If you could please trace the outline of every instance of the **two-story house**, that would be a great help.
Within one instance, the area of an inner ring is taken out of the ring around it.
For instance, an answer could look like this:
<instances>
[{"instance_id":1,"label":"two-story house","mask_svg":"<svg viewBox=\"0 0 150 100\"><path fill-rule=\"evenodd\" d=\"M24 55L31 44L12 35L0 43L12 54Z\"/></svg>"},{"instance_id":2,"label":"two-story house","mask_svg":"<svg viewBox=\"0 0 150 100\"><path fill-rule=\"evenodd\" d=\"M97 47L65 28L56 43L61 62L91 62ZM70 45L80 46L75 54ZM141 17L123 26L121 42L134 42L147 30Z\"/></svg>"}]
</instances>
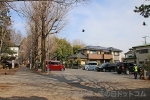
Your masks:
<instances>
[{"instance_id":1,"label":"two-story house","mask_svg":"<svg viewBox=\"0 0 150 100\"><path fill-rule=\"evenodd\" d=\"M117 62L121 62L122 61L122 57L121 56L122 50L117 49L112 47L108 47L107 49L107 47L95 46L87 46L79 50L79 54L78 54L68 57L68 59L74 59L75 57L78 58L82 59L82 64L84 64L84 62L89 61L96 61L101 63L108 62L115 62L113 63Z\"/></svg>"},{"instance_id":2,"label":"two-story house","mask_svg":"<svg viewBox=\"0 0 150 100\"><path fill-rule=\"evenodd\" d=\"M130 54L129 53L125 53L125 59L124 60L128 62L133 62L137 64L137 65L142 64L147 60L147 56L150 55L150 44L147 44L143 45L135 46L130 49L129 48L130 52L129 50Z\"/></svg>"}]
</instances>

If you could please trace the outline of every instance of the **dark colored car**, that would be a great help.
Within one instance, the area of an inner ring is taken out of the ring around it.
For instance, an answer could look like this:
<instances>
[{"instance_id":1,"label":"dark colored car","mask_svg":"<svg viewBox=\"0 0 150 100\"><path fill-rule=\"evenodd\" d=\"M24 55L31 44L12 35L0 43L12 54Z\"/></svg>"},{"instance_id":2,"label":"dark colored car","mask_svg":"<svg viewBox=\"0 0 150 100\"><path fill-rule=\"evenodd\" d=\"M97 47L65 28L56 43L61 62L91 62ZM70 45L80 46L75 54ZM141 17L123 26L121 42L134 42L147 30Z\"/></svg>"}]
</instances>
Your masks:
<instances>
[{"instance_id":1,"label":"dark colored car","mask_svg":"<svg viewBox=\"0 0 150 100\"><path fill-rule=\"evenodd\" d=\"M77 64L73 64L72 69L79 69L79 65Z\"/></svg>"},{"instance_id":2,"label":"dark colored car","mask_svg":"<svg viewBox=\"0 0 150 100\"><path fill-rule=\"evenodd\" d=\"M130 72L134 72L133 67L134 69L134 63L126 62L119 62L117 63L116 64L116 70L118 74L125 73L125 74L129 74Z\"/></svg>"},{"instance_id":3,"label":"dark colored car","mask_svg":"<svg viewBox=\"0 0 150 100\"><path fill-rule=\"evenodd\" d=\"M97 67L96 68L97 71L103 71L104 72L108 70L109 72L114 71L115 73L116 69L116 65L113 63L103 63L101 66Z\"/></svg>"},{"instance_id":4,"label":"dark colored car","mask_svg":"<svg viewBox=\"0 0 150 100\"><path fill-rule=\"evenodd\" d=\"M7 60L1 62L3 66L3 69L7 68L11 69L12 67L12 61L5 61ZM19 64L15 62L14 63L14 67L17 68L19 67Z\"/></svg>"}]
</instances>

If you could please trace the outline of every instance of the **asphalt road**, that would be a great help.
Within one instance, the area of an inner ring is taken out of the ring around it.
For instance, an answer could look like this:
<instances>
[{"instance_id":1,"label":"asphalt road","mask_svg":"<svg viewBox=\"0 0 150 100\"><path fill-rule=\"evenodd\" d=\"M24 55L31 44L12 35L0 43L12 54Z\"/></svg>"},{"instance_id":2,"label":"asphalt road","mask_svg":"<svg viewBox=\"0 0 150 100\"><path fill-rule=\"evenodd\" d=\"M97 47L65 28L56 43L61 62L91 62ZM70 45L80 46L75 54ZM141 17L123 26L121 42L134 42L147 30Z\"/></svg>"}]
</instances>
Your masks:
<instances>
[{"instance_id":1,"label":"asphalt road","mask_svg":"<svg viewBox=\"0 0 150 100\"><path fill-rule=\"evenodd\" d=\"M62 76L61 78L61 79L56 78L61 82L64 82L62 81L67 82L127 82L131 81L129 82L133 81L134 82L135 80L133 74L127 75L123 73L121 74L116 73L118 72L104 72L90 71L79 69L67 69L63 72L59 71L51 71L50 74L59 75L57 76ZM139 80L137 81L141 81L143 80L136 79L136 81ZM64 78L63 80L62 78L63 76ZM54 76L49 76L52 77Z\"/></svg>"},{"instance_id":2,"label":"asphalt road","mask_svg":"<svg viewBox=\"0 0 150 100\"><path fill-rule=\"evenodd\" d=\"M67 69L63 72L59 71L52 71L48 73L43 73L41 74L33 72L29 69L25 67L23 67L14 75L1 75L0 78L0 100L53 100L141 100L141 99L145 100L149 100L150 96L150 81L147 81L138 79L134 79L133 75L127 75L123 74L119 75L115 72L104 72L88 71L80 69Z\"/></svg>"}]
</instances>

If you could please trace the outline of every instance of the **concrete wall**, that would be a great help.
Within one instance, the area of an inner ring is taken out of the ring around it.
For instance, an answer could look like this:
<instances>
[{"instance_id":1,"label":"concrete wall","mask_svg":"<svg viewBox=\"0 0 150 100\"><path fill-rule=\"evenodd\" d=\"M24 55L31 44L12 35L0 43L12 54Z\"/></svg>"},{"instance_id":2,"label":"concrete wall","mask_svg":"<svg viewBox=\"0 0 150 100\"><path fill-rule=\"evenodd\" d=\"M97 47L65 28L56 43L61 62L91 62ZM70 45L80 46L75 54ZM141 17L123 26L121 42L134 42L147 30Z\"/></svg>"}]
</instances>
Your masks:
<instances>
[{"instance_id":1,"label":"concrete wall","mask_svg":"<svg viewBox=\"0 0 150 100\"><path fill-rule=\"evenodd\" d=\"M116 61L122 62L122 54L123 53L119 52L119 56L114 56L114 52L112 52L113 58L113 63L116 59Z\"/></svg>"},{"instance_id":2,"label":"concrete wall","mask_svg":"<svg viewBox=\"0 0 150 100\"><path fill-rule=\"evenodd\" d=\"M140 62L145 62L145 60L146 60L148 55L150 55L150 46L145 46L147 47L139 47L135 49L135 51L136 57L137 57L136 61L139 66ZM148 53L144 53L140 54L139 52L136 52L138 50L142 50L143 49L148 49Z\"/></svg>"}]
</instances>

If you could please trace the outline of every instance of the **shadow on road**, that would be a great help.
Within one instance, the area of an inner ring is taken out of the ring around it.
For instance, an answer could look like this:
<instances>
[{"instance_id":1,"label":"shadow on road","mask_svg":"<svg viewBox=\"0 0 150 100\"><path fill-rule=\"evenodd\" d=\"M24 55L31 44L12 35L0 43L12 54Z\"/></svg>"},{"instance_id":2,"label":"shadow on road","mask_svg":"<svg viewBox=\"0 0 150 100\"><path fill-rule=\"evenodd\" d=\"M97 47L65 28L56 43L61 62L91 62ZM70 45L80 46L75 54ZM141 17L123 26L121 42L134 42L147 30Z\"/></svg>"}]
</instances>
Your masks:
<instances>
[{"instance_id":1,"label":"shadow on road","mask_svg":"<svg viewBox=\"0 0 150 100\"><path fill-rule=\"evenodd\" d=\"M47 98L35 96L27 97L14 96L12 97L0 97L0 100L49 100Z\"/></svg>"},{"instance_id":2,"label":"shadow on road","mask_svg":"<svg viewBox=\"0 0 150 100\"><path fill-rule=\"evenodd\" d=\"M150 89L148 88L142 88L140 89L123 89L119 90L105 91L100 91L100 92L102 96L103 97L97 96L84 96L83 99L88 100L150 100Z\"/></svg>"},{"instance_id":3,"label":"shadow on road","mask_svg":"<svg viewBox=\"0 0 150 100\"><path fill-rule=\"evenodd\" d=\"M136 87L137 88L132 89L128 89L134 87L132 82L136 82L136 81L128 82L99 82L95 79L90 80L85 76L78 75L74 75L74 77L77 79L72 79L68 80L66 77L68 76L55 76L51 75L53 76L48 76L48 77L56 79L60 82L64 82L69 85L69 86L78 88L83 90L85 91L79 91L81 92L77 94L83 94L83 99L88 100L119 100L142 100L140 99L146 100L150 100L150 87L144 88L139 88L137 83L136 85L135 83ZM88 80L88 82L86 82L82 79ZM141 83L144 84L144 81ZM128 86L125 85L127 84ZM137 81L138 82L138 79ZM76 81L78 82L75 82ZM86 95L87 94L89 95Z\"/></svg>"},{"instance_id":4,"label":"shadow on road","mask_svg":"<svg viewBox=\"0 0 150 100\"><path fill-rule=\"evenodd\" d=\"M136 81L124 82L98 82L95 77L95 79L90 78L83 75L64 75L62 72L62 75L43 75L49 78L57 79L60 83L65 83L71 87L79 88L81 91L74 92L75 96L82 95L82 98L85 100L142 100L140 99L146 100L150 100L150 86L146 88L142 88L138 86L140 83L138 84L136 84ZM145 81L141 82L144 86L144 82ZM135 82L135 84L132 83ZM125 78L127 78L126 76ZM138 79L137 82L138 83Z\"/></svg>"}]
</instances>

